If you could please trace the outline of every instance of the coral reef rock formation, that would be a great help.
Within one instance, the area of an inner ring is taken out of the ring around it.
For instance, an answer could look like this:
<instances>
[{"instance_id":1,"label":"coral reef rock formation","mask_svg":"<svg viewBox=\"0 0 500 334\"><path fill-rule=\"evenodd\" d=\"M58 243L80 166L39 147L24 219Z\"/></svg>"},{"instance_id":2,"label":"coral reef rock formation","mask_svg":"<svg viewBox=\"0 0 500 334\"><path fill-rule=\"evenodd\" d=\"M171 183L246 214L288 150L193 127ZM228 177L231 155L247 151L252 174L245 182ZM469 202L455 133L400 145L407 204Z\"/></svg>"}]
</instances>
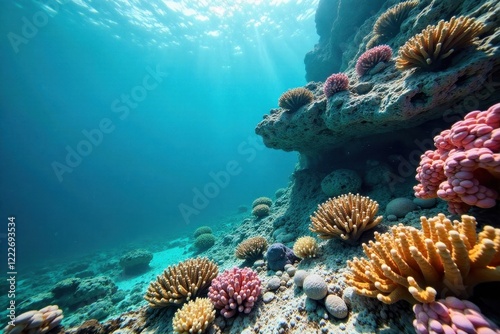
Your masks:
<instances>
[{"instance_id":1,"label":"coral reef rock formation","mask_svg":"<svg viewBox=\"0 0 500 334\"><path fill-rule=\"evenodd\" d=\"M310 83L305 87L314 92L315 101L291 115L275 109L257 125L256 133L262 137L265 145L270 148L299 152L309 159L324 155L352 141L372 135L385 134L419 126L430 120L440 120L446 122L450 115L488 107L496 102L500 87L498 83L500 75L500 50L498 46L500 38L500 6L492 0L456 2L450 5L448 1L440 2L420 3L402 24L400 33L386 43L395 51L429 25L436 25L441 18L465 13L486 25L475 46L456 54L446 67L431 73L412 70L398 71L393 60L385 64L383 69L377 69L377 73L358 79L355 70L356 60L366 51L366 44L373 34L372 30L374 22L392 4L372 2L370 10L379 10L377 14L340 25L340 13L347 6L366 8L364 3L362 7L354 1L342 2L337 9L326 13L320 12L328 1L320 1L316 22L322 14L331 16L332 30L329 36L321 35L319 50L315 50L318 61L305 67L325 68L321 75L308 73L307 80L325 80L331 73L343 71L350 79L350 89L336 94L327 100L321 88L321 83ZM354 25L358 27L354 37L347 39ZM341 44L346 47L333 52L332 45ZM343 41L352 40L347 44L337 43L340 35ZM314 62L309 54L306 58L307 63ZM326 19L321 19L322 25L326 25ZM326 31L323 26L321 33ZM342 65L338 64L342 58Z\"/></svg>"}]
</instances>

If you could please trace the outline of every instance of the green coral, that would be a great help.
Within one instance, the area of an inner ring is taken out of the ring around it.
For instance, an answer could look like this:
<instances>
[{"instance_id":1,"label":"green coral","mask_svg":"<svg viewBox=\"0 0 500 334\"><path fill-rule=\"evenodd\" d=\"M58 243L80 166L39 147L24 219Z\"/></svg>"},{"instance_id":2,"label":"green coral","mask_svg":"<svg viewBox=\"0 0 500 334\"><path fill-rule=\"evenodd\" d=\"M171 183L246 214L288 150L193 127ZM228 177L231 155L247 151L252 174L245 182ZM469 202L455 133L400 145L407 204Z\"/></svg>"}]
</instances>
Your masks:
<instances>
[{"instance_id":1,"label":"green coral","mask_svg":"<svg viewBox=\"0 0 500 334\"><path fill-rule=\"evenodd\" d=\"M209 233L199 235L195 240L194 245L198 250L205 250L210 248L211 247L215 244L215 237L214 235Z\"/></svg>"},{"instance_id":2,"label":"green coral","mask_svg":"<svg viewBox=\"0 0 500 334\"><path fill-rule=\"evenodd\" d=\"M201 235L204 234L212 234L212 229L208 226L201 226L195 230L194 235L193 233L194 238L196 238Z\"/></svg>"}]
</instances>

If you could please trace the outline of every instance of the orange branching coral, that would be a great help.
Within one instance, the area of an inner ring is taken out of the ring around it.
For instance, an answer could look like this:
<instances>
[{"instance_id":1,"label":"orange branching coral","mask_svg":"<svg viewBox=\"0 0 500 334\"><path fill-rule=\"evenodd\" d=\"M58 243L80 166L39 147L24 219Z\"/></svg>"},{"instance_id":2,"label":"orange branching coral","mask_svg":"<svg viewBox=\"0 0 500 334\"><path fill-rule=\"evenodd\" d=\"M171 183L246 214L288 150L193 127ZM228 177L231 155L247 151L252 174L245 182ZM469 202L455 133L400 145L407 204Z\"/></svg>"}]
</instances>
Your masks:
<instances>
[{"instance_id":1,"label":"orange branching coral","mask_svg":"<svg viewBox=\"0 0 500 334\"><path fill-rule=\"evenodd\" d=\"M309 90L305 88L299 87L301 88L297 88L291 89L282 94L279 99L279 107L289 110L290 112L294 112L301 108L301 107L310 103L314 100L314 94Z\"/></svg>"},{"instance_id":2,"label":"orange branching coral","mask_svg":"<svg viewBox=\"0 0 500 334\"><path fill-rule=\"evenodd\" d=\"M374 218L378 210L378 203L365 196L349 194L330 199L324 203L318 206L318 208L310 218L311 222L309 229L313 232L317 233L319 238L324 239L339 238L351 242L357 241L363 232L372 228L378 225L382 219L382 215Z\"/></svg>"},{"instance_id":3,"label":"orange branching coral","mask_svg":"<svg viewBox=\"0 0 500 334\"><path fill-rule=\"evenodd\" d=\"M237 247L235 251L235 256L240 259L251 260L255 259L262 255L262 253L266 250L268 245L267 241L264 237L259 236L253 237L245 240L240 243Z\"/></svg>"},{"instance_id":4,"label":"orange branching coral","mask_svg":"<svg viewBox=\"0 0 500 334\"><path fill-rule=\"evenodd\" d=\"M151 282L144 298L148 301L150 307L157 308L180 305L194 298L204 290L208 288L212 280L218 275L218 266L213 262L205 258L197 258L195 259L189 259L176 265L168 267L162 274L158 276L156 281Z\"/></svg>"},{"instance_id":5,"label":"orange branching coral","mask_svg":"<svg viewBox=\"0 0 500 334\"><path fill-rule=\"evenodd\" d=\"M416 67L428 70L437 70L441 68L444 61L454 53L473 44L484 29L484 24L477 21L473 18L462 16L457 18L453 17L448 21L441 20L437 25L429 26L420 33L416 35L409 40L400 48L398 58L396 58L396 67L401 70L405 70Z\"/></svg>"},{"instance_id":6,"label":"orange branching coral","mask_svg":"<svg viewBox=\"0 0 500 334\"><path fill-rule=\"evenodd\" d=\"M358 294L377 298L382 302L390 304L403 299L413 303L418 302L427 303L433 302L438 294L442 297L450 295L462 298L470 297L474 286L483 282L500 281L500 230L487 225L477 236L475 229L476 223L475 217L463 215L460 221L450 221L443 213L429 219L421 217L421 230L412 227L400 225L392 227L392 231L382 234L375 233L375 240L362 245L367 258L355 258L347 263L352 272L346 274L347 283L354 287Z\"/></svg>"}]
</instances>

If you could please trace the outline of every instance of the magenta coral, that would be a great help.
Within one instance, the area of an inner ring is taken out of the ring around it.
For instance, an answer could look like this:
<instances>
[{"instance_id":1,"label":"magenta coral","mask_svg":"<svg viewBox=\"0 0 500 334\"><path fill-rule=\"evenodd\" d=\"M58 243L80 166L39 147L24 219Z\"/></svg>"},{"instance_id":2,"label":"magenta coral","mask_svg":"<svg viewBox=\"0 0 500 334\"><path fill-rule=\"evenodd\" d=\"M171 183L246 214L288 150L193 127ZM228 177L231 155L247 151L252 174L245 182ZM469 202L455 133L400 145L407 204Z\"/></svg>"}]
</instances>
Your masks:
<instances>
[{"instance_id":1,"label":"magenta coral","mask_svg":"<svg viewBox=\"0 0 500 334\"><path fill-rule=\"evenodd\" d=\"M343 73L335 73L337 74L333 74L327 78L325 82L323 87L324 93L325 94L327 98L329 98L339 91L344 91L348 89L349 80L347 76Z\"/></svg>"},{"instance_id":2,"label":"magenta coral","mask_svg":"<svg viewBox=\"0 0 500 334\"><path fill-rule=\"evenodd\" d=\"M434 144L437 149L433 151L429 150L422 155L416 178L420 183L414 187L416 197L423 198L432 198L439 197L448 202L448 208L451 213L460 214L467 212L472 205L482 208L489 208L495 206L498 198L498 187L500 180L500 103L492 106L486 111L474 111L467 114L462 121L453 124L451 128L443 131L434 138Z\"/></svg>"},{"instance_id":3,"label":"magenta coral","mask_svg":"<svg viewBox=\"0 0 500 334\"><path fill-rule=\"evenodd\" d=\"M412 322L417 334L440 333L452 334L459 333L469 333L496 334L500 333L499 329L494 323L484 316L476 305L469 301L465 300L461 300L455 297L449 297L427 304L417 304L412 307L415 314L416 319Z\"/></svg>"},{"instance_id":4,"label":"magenta coral","mask_svg":"<svg viewBox=\"0 0 500 334\"><path fill-rule=\"evenodd\" d=\"M358 60L356 64L356 71L359 76L363 76L368 70L372 69L376 65L381 62L388 62L392 57L392 49L387 45L379 45L368 50L361 55Z\"/></svg>"},{"instance_id":5,"label":"magenta coral","mask_svg":"<svg viewBox=\"0 0 500 334\"><path fill-rule=\"evenodd\" d=\"M221 314L226 318L230 318L239 313L249 313L257 300L261 292L261 282L256 273L249 268L235 268L225 271L213 280L209 289L208 295L216 308L221 310Z\"/></svg>"}]
</instances>

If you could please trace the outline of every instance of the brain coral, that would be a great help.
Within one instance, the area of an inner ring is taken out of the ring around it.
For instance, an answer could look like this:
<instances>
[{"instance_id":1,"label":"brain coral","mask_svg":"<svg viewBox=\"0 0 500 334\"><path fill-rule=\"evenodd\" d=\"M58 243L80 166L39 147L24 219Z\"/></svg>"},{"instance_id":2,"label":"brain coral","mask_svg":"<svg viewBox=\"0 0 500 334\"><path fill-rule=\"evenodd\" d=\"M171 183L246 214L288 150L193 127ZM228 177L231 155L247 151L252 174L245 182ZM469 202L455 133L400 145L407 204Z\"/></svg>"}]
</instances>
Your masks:
<instances>
[{"instance_id":1,"label":"brain coral","mask_svg":"<svg viewBox=\"0 0 500 334\"><path fill-rule=\"evenodd\" d=\"M375 242L371 241L362 245L367 258L355 258L347 263L352 272L346 274L347 283L355 288L357 293L369 297L375 297L382 302L390 304L403 299L411 302L432 303L437 295L444 296L452 295L461 298L469 297L477 284L485 282L500 281L500 230L486 225L481 233L476 234L476 220L473 216L462 215L461 221L451 221L442 214L432 218L421 217L421 230L400 224L392 227L390 232L382 234L375 233Z\"/></svg>"},{"instance_id":2,"label":"brain coral","mask_svg":"<svg viewBox=\"0 0 500 334\"><path fill-rule=\"evenodd\" d=\"M273 205L272 204L272 200L270 198L266 197L260 197L256 199L255 199L252 204L252 208L256 207L258 205L263 204L269 206Z\"/></svg>"},{"instance_id":3,"label":"brain coral","mask_svg":"<svg viewBox=\"0 0 500 334\"><path fill-rule=\"evenodd\" d=\"M437 149L433 151L426 151L421 157L420 165L417 169L416 179L421 183L414 187L416 197L423 198L432 198L439 197L448 202L448 210L453 213L466 213L471 206L486 208L495 206L500 186L500 104L495 104L486 111L473 111L466 115L463 120L453 124L451 128L443 131L434 138L434 144Z\"/></svg>"},{"instance_id":4,"label":"brain coral","mask_svg":"<svg viewBox=\"0 0 500 334\"><path fill-rule=\"evenodd\" d=\"M183 334L196 333L204 333L209 325L215 320L215 310L213 305L208 298L197 298L196 300L185 303L181 309L177 310L172 321L173 329L175 333Z\"/></svg>"},{"instance_id":5,"label":"brain coral","mask_svg":"<svg viewBox=\"0 0 500 334\"><path fill-rule=\"evenodd\" d=\"M249 268L235 268L225 271L212 281L208 295L216 308L221 310L221 314L226 318L230 318L239 313L250 313L261 292L261 282L257 274Z\"/></svg>"},{"instance_id":6,"label":"brain coral","mask_svg":"<svg viewBox=\"0 0 500 334\"><path fill-rule=\"evenodd\" d=\"M462 16L458 18L453 17L448 21L441 20L436 26L429 26L420 33L416 35L406 42L399 50L399 55L396 59L396 68L403 70L417 67L427 70L439 70L445 65L444 61L448 59L452 54L473 44L484 28L484 24L477 21L473 18Z\"/></svg>"},{"instance_id":7,"label":"brain coral","mask_svg":"<svg viewBox=\"0 0 500 334\"><path fill-rule=\"evenodd\" d=\"M264 204L259 204L255 206L252 211L252 214L258 218L261 218L269 215L270 211L270 207L268 205Z\"/></svg>"},{"instance_id":8,"label":"brain coral","mask_svg":"<svg viewBox=\"0 0 500 334\"><path fill-rule=\"evenodd\" d=\"M294 112L301 108L301 107L310 103L314 100L314 96L312 92L306 88L298 87L300 88L295 88L287 91L280 96L278 103L280 108L286 109L291 112Z\"/></svg>"},{"instance_id":9,"label":"brain coral","mask_svg":"<svg viewBox=\"0 0 500 334\"><path fill-rule=\"evenodd\" d=\"M212 229L208 226L202 226L198 228L197 228L193 234L193 237L196 238L200 235L205 234L212 234Z\"/></svg>"},{"instance_id":10,"label":"brain coral","mask_svg":"<svg viewBox=\"0 0 500 334\"><path fill-rule=\"evenodd\" d=\"M150 307L157 308L180 305L196 297L209 286L211 282L218 274L218 266L213 262L205 258L198 258L194 259L189 259L173 266L169 266L162 274L158 276L156 281L151 282L144 297L148 302Z\"/></svg>"},{"instance_id":11,"label":"brain coral","mask_svg":"<svg viewBox=\"0 0 500 334\"><path fill-rule=\"evenodd\" d=\"M214 245L216 240L214 234L210 234L206 233L208 234L202 234L198 236L195 240L194 245L198 250L205 250L213 246Z\"/></svg>"}]
</instances>

